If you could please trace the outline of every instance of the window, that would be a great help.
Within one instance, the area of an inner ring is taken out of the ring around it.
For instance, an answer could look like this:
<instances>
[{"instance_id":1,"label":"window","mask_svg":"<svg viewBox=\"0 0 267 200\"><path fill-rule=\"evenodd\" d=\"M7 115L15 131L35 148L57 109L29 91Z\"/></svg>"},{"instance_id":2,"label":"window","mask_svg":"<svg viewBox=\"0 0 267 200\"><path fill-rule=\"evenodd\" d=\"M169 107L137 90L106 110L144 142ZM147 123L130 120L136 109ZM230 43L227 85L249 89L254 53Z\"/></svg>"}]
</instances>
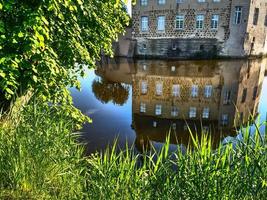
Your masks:
<instances>
[{"instance_id":1,"label":"window","mask_svg":"<svg viewBox=\"0 0 267 200\"><path fill-rule=\"evenodd\" d=\"M242 96L241 103L244 103L246 100L247 92L247 88L244 88L243 91Z\"/></svg>"},{"instance_id":2,"label":"window","mask_svg":"<svg viewBox=\"0 0 267 200\"><path fill-rule=\"evenodd\" d=\"M148 47L147 46L146 44L143 44L142 47L144 50Z\"/></svg>"},{"instance_id":3,"label":"window","mask_svg":"<svg viewBox=\"0 0 267 200\"><path fill-rule=\"evenodd\" d=\"M205 2L205 0L198 0L199 3Z\"/></svg>"},{"instance_id":4,"label":"window","mask_svg":"<svg viewBox=\"0 0 267 200\"><path fill-rule=\"evenodd\" d=\"M143 70L146 71L147 69L147 65L144 64L143 66Z\"/></svg>"},{"instance_id":5,"label":"window","mask_svg":"<svg viewBox=\"0 0 267 200\"><path fill-rule=\"evenodd\" d=\"M176 85L178 84L172 86L172 96L175 97L179 97L180 95L180 85Z\"/></svg>"},{"instance_id":6,"label":"window","mask_svg":"<svg viewBox=\"0 0 267 200\"><path fill-rule=\"evenodd\" d=\"M161 115L162 113L162 105L157 104L155 108L155 115Z\"/></svg>"},{"instance_id":7,"label":"window","mask_svg":"<svg viewBox=\"0 0 267 200\"><path fill-rule=\"evenodd\" d=\"M197 15L196 18L196 28L199 29L203 29L204 25L204 15Z\"/></svg>"},{"instance_id":8,"label":"window","mask_svg":"<svg viewBox=\"0 0 267 200\"><path fill-rule=\"evenodd\" d=\"M189 114L189 118L196 118L197 111L196 107L190 107Z\"/></svg>"},{"instance_id":9,"label":"window","mask_svg":"<svg viewBox=\"0 0 267 200\"><path fill-rule=\"evenodd\" d=\"M219 15L212 15L211 24L211 29L218 29L219 19Z\"/></svg>"},{"instance_id":10,"label":"window","mask_svg":"<svg viewBox=\"0 0 267 200\"><path fill-rule=\"evenodd\" d=\"M157 30L160 31L165 31L165 16L158 16L157 21Z\"/></svg>"},{"instance_id":11,"label":"window","mask_svg":"<svg viewBox=\"0 0 267 200\"><path fill-rule=\"evenodd\" d=\"M147 6L148 2L148 0L141 0L140 3L141 1L141 6Z\"/></svg>"},{"instance_id":12,"label":"window","mask_svg":"<svg viewBox=\"0 0 267 200\"><path fill-rule=\"evenodd\" d=\"M209 117L210 109L206 107L206 108L203 109L202 118L204 119L208 119Z\"/></svg>"},{"instance_id":13,"label":"window","mask_svg":"<svg viewBox=\"0 0 267 200\"><path fill-rule=\"evenodd\" d=\"M172 45L172 50L176 50L177 48L177 46L175 42L173 42Z\"/></svg>"},{"instance_id":14,"label":"window","mask_svg":"<svg viewBox=\"0 0 267 200\"><path fill-rule=\"evenodd\" d=\"M172 123L172 129L175 130L176 130L177 125L175 124L177 123Z\"/></svg>"},{"instance_id":15,"label":"window","mask_svg":"<svg viewBox=\"0 0 267 200\"><path fill-rule=\"evenodd\" d=\"M258 95L257 96L258 90L258 86L255 86L253 90L253 100L257 100L256 99Z\"/></svg>"},{"instance_id":16,"label":"window","mask_svg":"<svg viewBox=\"0 0 267 200\"><path fill-rule=\"evenodd\" d=\"M146 81L142 81L141 84L141 92L142 94L146 94L148 89L148 85Z\"/></svg>"},{"instance_id":17,"label":"window","mask_svg":"<svg viewBox=\"0 0 267 200\"><path fill-rule=\"evenodd\" d=\"M162 95L163 85L162 83L157 83L156 86L156 95Z\"/></svg>"},{"instance_id":18,"label":"window","mask_svg":"<svg viewBox=\"0 0 267 200\"><path fill-rule=\"evenodd\" d=\"M183 3L184 0L176 0L177 5L179 3Z\"/></svg>"},{"instance_id":19,"label":"window","mask_svg":"<svg viewBox=\"0 0 267 200\"><path fill-rule=\"evenodd\" d=\"M191 89L191 97L195 98L196 97L198 96L198 86L197 85L193 85Z\"/></svg>"},{"instance_id":20,"label":"window","mask_svg":"<svg viewBox=\"0 0 267 200\"><path fill-rule=\"evenodd\" d=\"M180 30L184 28L184 16L182 15L177 15L176 17L175 28Z\"/></svg>"},{"instance_id":21,"label":"window","mask_svg":"<svg viewBox=\"0 0 267 200\"><path fill-rule=\"evenodd\" d=\"M213 0L213 2L220 2L220 0Z\"/></svg>"},{"instance_id":22,"label":"window","mask_svg":"<svg viewBox=\"0 0 267 200\"><path fill-rule=\"evenodd\" d=\"M229 90L224 92L223 103L223 104L227 105L225 104L230 104L231 98L231 91Z\"/></svg>"},{"instance_id":23,"label":"window","mask_svg":"<svg viewBox=\"0 0 267 200\"><path fill-rule=\"evenodd\" d=\"M241 6L236 6L235 8L234 23L235 24L240 24L241 22L242 8Z\"/></svg>"},{"instance_id":24,"label":"window","mask_svg":"<svg viewBox=\"0 0 267 200\"><path fill-rule=\"evenodd\" d=\"M212 85L206 85L204 89L204 95L206 98L210 98L212 95Z\"/></svg>"},{"instance_id":25,"label":"window","mask_svg":"<svg viewBox=\"0 0 267 200\"><path fill-rule=\"evenodd\" d=\"M141 113L145 113L146 111L146 104L141 102L140 105L140 111Z\"/></svg>"},{"instance_id":26,"label":"window","mask_svg":"<svg viewBox=\"0 0 267 200\"><path fill-rule=\"evenodd\" d=\"M164 5L166 3L165 0L158 0L158 4L160 5Z\"/></svg>"},{"instance_id":27,"label":"window","mask_svg":"<svg viewBox=\"0 0 267 200\"><path fill-rule=\"evenodd\" d=\"M146 16L142 16L141 19L141 31L143 32L147 32L148 30L148 17Z\"/></svg>"},{"instance_id":28,"label":"window","mask_svg":"<svg viewBox=\"0 0 267 200\"><path fill-rule=\"evenodd\" d=\"M226 126L224 125L228 125L229 118L228 114L222 114L221 123L221 125Z\"/></svg>"},{"instance_id":29,"label":"window","mask_svg":"<svg viewBox=\"0 0 267 200\"><path fill-rule=\"evenodd\" d=\"M253 21L253 25L257 25L258 23L259 12L259 8L255 8L254 13Z\"/></svg>"},{"instance_id":30,"label":"window","mask_svg":"<svg viewBox=\"0 0 267 200\"><path fill-rule=\"evenodd\" d=\"M178 116L178 108L176 106L172 106L171 111L171 116L174 117Z\"/></svg>"}]
</instances>

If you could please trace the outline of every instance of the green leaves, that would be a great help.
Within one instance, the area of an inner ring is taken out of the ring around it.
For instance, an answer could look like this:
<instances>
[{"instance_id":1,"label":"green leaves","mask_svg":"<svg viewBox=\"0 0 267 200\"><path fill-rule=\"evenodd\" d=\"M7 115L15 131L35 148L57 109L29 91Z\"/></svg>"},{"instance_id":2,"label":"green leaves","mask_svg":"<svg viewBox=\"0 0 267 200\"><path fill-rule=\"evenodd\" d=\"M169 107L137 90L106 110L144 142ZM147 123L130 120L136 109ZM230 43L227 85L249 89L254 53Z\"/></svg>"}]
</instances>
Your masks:
<instances>
[{"instance_id":1,"label":"green leaves","mask_svg":"<svg viewBox=\"0 0 267 200\"><path fill-rule=\"evenodd\" d=\"M126 24L129 22L129 17L126 12L123 3L117 0L82 0L72 1L68 0L20 1L0 1L0 52L1 64L0 77L0 91L9 99L22 92L32 89L37 96L41 96L48 101L64 104L71 104L70 96L66 91L66 87L73 86L79 88L78 75L83 74L85 70L74 64L81 64L90 67L94 67L96 60L100 58L100 51L112 56L112 41L117 38L119 33L123 32Z\"/></svg>"},{"instance_id":2,"label":"green leaves","mask_svg":"<svg viewBox=\"0 0 267 200\"><path fill-rule=\"evenodd\" d=\"M25 35L21 32L19 32L18 35L19 38L21 38Z\"/></svg>"}]
</instances>

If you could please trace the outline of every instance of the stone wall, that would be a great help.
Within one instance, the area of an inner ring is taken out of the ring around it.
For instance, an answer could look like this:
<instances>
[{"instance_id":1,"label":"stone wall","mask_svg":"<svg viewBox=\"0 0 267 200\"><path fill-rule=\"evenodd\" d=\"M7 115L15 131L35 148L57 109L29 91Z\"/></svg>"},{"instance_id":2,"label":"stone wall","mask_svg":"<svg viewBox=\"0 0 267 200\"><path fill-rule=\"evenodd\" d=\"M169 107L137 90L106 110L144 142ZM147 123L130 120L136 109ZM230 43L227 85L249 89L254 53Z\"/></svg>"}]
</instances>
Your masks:
<instances>
[{"instance_id":1,"label":"stone wall","mask_svg":"<svg viewBox=\"0 0 267 200\"><path fill-rule=\"evenodd\" d=\"M204 3L199 3L195 0L190 0L180 4L176 4L176 0L166 0L166 6L161 6L157 5L157 1L149 1L149 6L140 6L140 1L137 1L137 5L133 7L133 38L138 38L143 37L152 39L161 38L215 38L221 41L228 37L229 32L228 29L229 25L230 11L231 7L230 0L216 3L212 3L208 2ZM175 29L175 18L177 14L181 14L185 16L184 30L179 30ZM157 17L163 14L166 18L166 24L164 32L157 32ZM140 20L141 16L148 16L149 22L149 32L144 32L140 31ZM205 15L204 28L202 29L195 29L195 18L197 14L201 14ZM211 30L210 26L211 24L211 18L212 14L216 14L220 15L219 28L216 30Z\"/></svg>"},{"instance_id":2,"label":"stone wall","mask_svg":"<svg viewBox=\"0 0 267 200\"><path fill-rule=\"evenodd\" d=\"M199 57L203 58L216 57L223 47L221 43L216 39L181 39L175 38L177 39L138 39L137 42L135 55L145 57L155 57L159 58L160 57L165 58L163 57L172 58L191 58Z\"/></svg>"},{"instance_id":3,"label":"stone wall","mask_svg":"<svg viewBox=\"0 0 267 200\"><path fill-rule=\"evenodd\" d=\"M242 122L240 116L242 115L245 121L252 115L256 114L259 102L259 98L263 80L265 67L267 59L261 61L257 60L245 60L194 62L181 61L177 62L159 62L155 61L141 60L136 63L136 73L133 77L133 112L148 116L154 116L158 118L188 120L198 120L202 119L202 113L204 108L208 107L210 110L210 116L208 120L218 121L219 125L223 114L227 114L229 118L229 122L228 127L239 126ZM172 85L180 84L180 96L176 97L172 97ZM212 96L207 99L204 95L204 87L207 85L212 85ZM189 112L190 107L197 107L197 118L190 119ZM191 89L193 85L198 85L199 92L197 97L191 97ZM163 83L163 88L162 95L156 95L156 83ZM162 105L162 114L158 116L155 113L156 104ZM178 116L175 117L171 116L171 110L174 105L178 108ZM148 86L146 94L142 94L141 89L142 82L146 82ZM228 104L224 103L225 92L230 91L230 100ZM140 113L140 107L141 103L146 103L146 113ZM246 87L247 91L246 97L244 103L242 100L243 96L243 92ZM256 98L253 98L254 88L258 87ZM175 71L171 70L175 65ZM155 63L159 64L155 67Z\"/></svg>"},{"instance_id":4,"label":"stone wall","mask_svg":"<svg viewBox=\"0 0 267 200\"><path fill-rule=\"evenodd\" d=\"M226 0L219 2L215 2L208 0L204 3L198 3L197 0L188 0L177 5L176 0L166 0L166 5L158 5L156 0L148 0L148 6L140 6L140 0L137 0L136 4L133 8L132 14L133 20L133 39L137 42L135 55L139 56L156 57L160 56L168 58L171 57L179 58L202 57L206 54L206 57L224 56L231 57L242 57L252 55L267 54L267 45L265 45L266 35L266 31L265 20L267 5L264 0ZM177 14L185 15L184 27L181 31L175 28L175 18ZM242 18L240 24L234 24L235 10L235 6L242 6ZM165 31L157 31L157 16L165 15ZM203 29L196 29L196 14L203 14L205 17ZM219 24L218 29L211 30L211 17L213 13L219 15ZM149 31L145 32L141 31L141 16L147 16L149 24ZM254 11L256 7L260 8L258 26L253 25Z\"/></svg>"},{"instance_id":5,"label":"stone wall","mask_svg":"<svg viewBox=\"0 0 267 200\"><path fill-rule=\"evenodd\" d=\"M250 13L248 20L248 25L246 30L247 34L245 40L245 47L244 47L246 54L251 55L257 55L266 54L267 52L267 27L267 17L266 19L267 11L267 4L266 0L252 0L250 6ZM259 8L259 15L258 19L257 24L253 24L255 9Z\"/></svg>"},{"instance_id":6,"label":"stone wall","mask_svg":"<svg viewBox=\"0 0 267 200\"><path fill-rule=\"evenodd\" d=\"M218 120L221 90L222 80L219 73L220 69L216 62L211 62L206 63L198 62L193 63L191 62L189 67L188 62L172 63L170 65L166 62L159 65L157 71L153 66L153 61L144 63L141 61L137 63L137 72L133 77L133 113L140 113L140 103L146 103L146 111L145 115L151 116L155 116L155 108L157 104L162 105L162 115L156 117L170 119L189 119L189 107L197 107L197 116L194 120L199 120L205 107L210 107L210 116L209 120ZM204 87L207 85L212 85L213 89L212 96L208 98L204 98ZM172 97L172 85L175 84L180 85L180 96L176 97ZM198 96L193 99L190 95L191 88L193 84L198 85ZM156 83L163 83L163 91L162 95L156 95ZM146 94L141 94L141 85L142 81L146 81L148 85L148 90ZM171 110L172 106L177 106L178 110L178 117L171 117ZM175 72L170 69L174 66L176 67ZM144 71L144 64L146 68Z\"/></svg>"},{"instance_id":7,"label":"stone wall","mask_svg":"<svg viewBox=\"0 0 267 200\"><path fill-rule=\"evenodd\" d=\"M167 0L166 5L160 6L157 5L157 1L149 1L148 6L141 6L139 0L133 10L133 37L137 42L136 51L136 55L146 56L151 57L156 56L181 58L196 57L213 57L220 53L223 47L222 44L229 36L229 22L231 5L231 1L214 3L207 2L205 3L199 3L196 1L187 1L178 5L175 0ZM165 32L157 32L157 17L160 15L164 15L166 19ZM185 16L184 27L183 31L175 28L175 18L178 13ZM140 31L140 20L141 16L148 16L149 22L149 32L144 32ZM196 29L195 20L197 14L205 14L204 29ZM220 15L219 28L215 30L210 29L212 13Z\"/></svg>"},{"instance_id":8,"label":"stone wall","mask_svg":"<svg viewBox=\"0 0 267 200\"><path fill-rule=\"evenodd\" d=\"M133 40L132 39L132 29L133 28L129 27L127 29L126 27L125 33L120 35L117 41L113 43L113 47L114 55L117 57L127 57L131 58L134 56L134 52L136 44L137 43Z\"/></svg>"}]
</instances>

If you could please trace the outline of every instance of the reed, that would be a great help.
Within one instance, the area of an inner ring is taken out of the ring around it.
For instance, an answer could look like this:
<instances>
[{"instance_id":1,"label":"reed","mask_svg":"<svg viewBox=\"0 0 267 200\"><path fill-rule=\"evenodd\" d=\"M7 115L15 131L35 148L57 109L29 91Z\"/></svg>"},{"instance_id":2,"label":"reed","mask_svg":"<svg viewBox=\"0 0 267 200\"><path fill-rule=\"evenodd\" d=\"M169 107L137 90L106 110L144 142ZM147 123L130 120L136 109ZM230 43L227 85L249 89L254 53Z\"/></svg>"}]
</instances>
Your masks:
<instances>
[{"instance_id":1,"label":"reed","mask_svg":"<svg viewBox=\"0 0 267 200\"><path fill-rule=\"evenodd\" d=\"M255 123L256 131L252 132L250 126L242 128L243 140L233 144L220 145L216 150L212 150L211 139L205 133L199 142L191 132L193 144L185 153L179 148L174 152L169 152L169 138L161 150L137 154L131 146L125 150L118 151L115 145L104 152L84 157L83 152L83 147L77 143L78 134L73 134L75 125L71 118L67 117L63 111L34 103L27 106L17 115L3 121L0 125L0 199L265 199L267 195L267 170L266 139L260 134L261 126L266 126L266 124Z\"/></svg>"}]
</instances>

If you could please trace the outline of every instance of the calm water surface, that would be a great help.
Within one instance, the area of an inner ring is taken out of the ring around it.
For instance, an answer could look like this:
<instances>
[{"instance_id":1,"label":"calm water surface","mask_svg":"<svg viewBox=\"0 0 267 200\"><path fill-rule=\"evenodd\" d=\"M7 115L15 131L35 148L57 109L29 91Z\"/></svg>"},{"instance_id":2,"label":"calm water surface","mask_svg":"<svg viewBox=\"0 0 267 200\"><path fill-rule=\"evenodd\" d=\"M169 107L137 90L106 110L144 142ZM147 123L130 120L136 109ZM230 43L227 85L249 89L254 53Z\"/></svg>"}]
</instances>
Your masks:
<instances>
[{"instance_id":1,"label":"calm water surface","mask_svg":"<svg viewBox=\"0 0 267 200\"><path fill-rule=\"evenodd\" d=\"M81 131L83 141L87 143L87 154L103 150L117 138L119 145L123 148L127 142L135 147L137 151L141 151L144 145L153 144L157 149L164 143L167 133L170 132L170 137L173 149L177 143L186 146L190 141L188 127L194 132L198 132L198 136L201 137L200 129L211 133L214 149L222 141L230 140L239 136L236 128L253 121L253 116L259 116L261 121L266 120L267 106L267 77L264 77L267 59L260 60L198 61L172 61L150 60L133 60L121 59L111 60L105 59L96 70L88 70L86 79L81 79L82 90L71 89L75 106L94 120L92 124L85 124Z\"/></svg>"}]
</instances>

